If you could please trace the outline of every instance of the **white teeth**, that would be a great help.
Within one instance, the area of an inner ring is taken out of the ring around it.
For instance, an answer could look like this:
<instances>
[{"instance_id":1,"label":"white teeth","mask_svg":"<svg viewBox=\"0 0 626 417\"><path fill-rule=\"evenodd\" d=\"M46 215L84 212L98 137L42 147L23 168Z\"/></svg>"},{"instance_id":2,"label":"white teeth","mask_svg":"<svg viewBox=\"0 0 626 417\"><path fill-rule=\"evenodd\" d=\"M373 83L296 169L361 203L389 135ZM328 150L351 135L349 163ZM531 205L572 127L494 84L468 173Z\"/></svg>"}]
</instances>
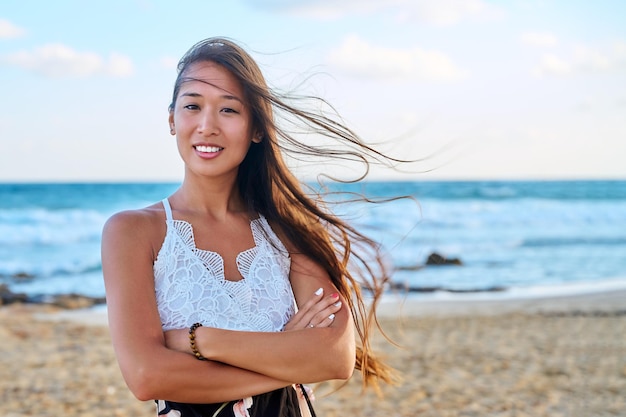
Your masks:
<instances>
[{"instance_id":1,"label":"white teeth","mask_svg":"<svg viewBox=\"0 0 626 417\"><path fill-rule=\"evenodd\" d=\"M218 152L224 148L213 146L196 145L195 148L197 150L201 152L208 153L214 153Z\"/></svg>"}]
</instances>

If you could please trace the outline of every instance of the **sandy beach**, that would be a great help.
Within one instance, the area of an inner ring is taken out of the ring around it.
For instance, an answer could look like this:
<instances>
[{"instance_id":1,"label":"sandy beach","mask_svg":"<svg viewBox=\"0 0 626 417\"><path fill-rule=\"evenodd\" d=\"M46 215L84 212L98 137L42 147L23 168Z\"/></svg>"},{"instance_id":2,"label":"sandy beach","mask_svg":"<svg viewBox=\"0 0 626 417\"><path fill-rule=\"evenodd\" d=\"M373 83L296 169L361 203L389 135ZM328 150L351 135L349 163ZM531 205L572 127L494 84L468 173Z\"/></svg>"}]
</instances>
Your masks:
<instances>
[{"instance_id":1,"label":"sandy beach","mask_svg":"<svg viewBox=\"0 0 626 417\"><path fill-rule=\"evenodd\" d=\"M329 382L316 387L318 416L411 416L446 417L450 416L581 417L626 416L626 291L600 293L551 298L447 301L387 300L381 307L381 322L390 337L401 346L396 348L377 337L374 344L403 377L400 386L383 386L381 398L369 390L363 396L358 376L337 392L327 395L334 387ZM43 305L14 304L0 307L0 414L10 417L25 416L148 416L155 414L153 403L137 401L127 390L115 360L103 312L67 310Z\"/></svg>"}]
</instances>

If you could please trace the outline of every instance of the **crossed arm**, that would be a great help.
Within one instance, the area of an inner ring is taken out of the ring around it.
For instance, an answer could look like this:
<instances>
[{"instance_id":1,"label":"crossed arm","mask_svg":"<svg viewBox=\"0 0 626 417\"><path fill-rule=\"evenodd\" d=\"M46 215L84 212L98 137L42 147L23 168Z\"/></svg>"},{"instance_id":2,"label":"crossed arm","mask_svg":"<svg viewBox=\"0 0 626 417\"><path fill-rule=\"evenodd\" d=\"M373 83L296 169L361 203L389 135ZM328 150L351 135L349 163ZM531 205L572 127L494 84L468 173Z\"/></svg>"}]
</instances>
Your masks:
<instances>
[{"instance_id":1,"label":"crossed arm","mask_svg":"<svg viewBox=\"0 0 626 417\"><path fill-rule=\"evenodd\" d=\"M154 294L153 262L158 250L154 242L162 241L162 235L149 215L130 212L117 215L108 221L103 233L102 256L111 336L122 374L134 395L141 400L160 399L193 403L211 403L238 399L266 392L296 383L308 383L331 379L347 379L353 371L355 354L353 328L349 311L341 303L342 299L325 272L313 261L303 255L293 254L290 278L295 297L300 309L280 333L230 331L205 327L196 330L196 344L199 350L210 361L200 361L191 355L187 328L163 333ZM316 291L321 288L324 294L317 295Z\"/></svg>"}]
</instances>

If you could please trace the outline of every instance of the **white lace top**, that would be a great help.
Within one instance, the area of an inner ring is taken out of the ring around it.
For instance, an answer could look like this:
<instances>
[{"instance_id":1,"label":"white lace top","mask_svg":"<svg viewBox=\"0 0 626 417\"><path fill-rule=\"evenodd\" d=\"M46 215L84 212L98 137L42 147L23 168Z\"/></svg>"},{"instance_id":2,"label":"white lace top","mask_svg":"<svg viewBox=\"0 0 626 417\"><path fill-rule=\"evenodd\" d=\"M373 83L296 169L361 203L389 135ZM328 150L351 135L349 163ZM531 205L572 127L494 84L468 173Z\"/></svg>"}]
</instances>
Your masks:
<instances>
[{"instance_id":1,"label":"white lace top","mask_svg":"<svg viewBox=\"0 0 626 417\"><path fill-rule=\"evenodd\" d=\"M156 298L163 330L186 328L197 322L209 327L246 331L280 331L295 311L295 301L289 279L290 259L286 249L263 216L250 221L255 247L240 253L235 261L243 279L239 281L230 281L225 278L223 258L217 253L200 249L195 245L192 225L186 221L173 219L169 201L164 198L163 203L166 214L167 229L165 238L153 267L155 280Z\"/></svg>"}]
</instances>

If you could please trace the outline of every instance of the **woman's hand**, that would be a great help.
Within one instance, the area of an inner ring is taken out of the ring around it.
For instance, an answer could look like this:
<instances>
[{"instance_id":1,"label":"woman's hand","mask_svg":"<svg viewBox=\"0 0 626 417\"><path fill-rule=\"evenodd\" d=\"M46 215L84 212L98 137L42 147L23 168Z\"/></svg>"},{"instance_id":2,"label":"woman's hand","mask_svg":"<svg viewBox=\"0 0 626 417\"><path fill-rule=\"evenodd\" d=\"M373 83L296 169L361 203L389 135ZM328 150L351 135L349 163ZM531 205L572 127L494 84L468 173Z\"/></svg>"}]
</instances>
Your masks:
<instances>
[{"instance_id":1,"label":"woman's hand","mask_svg":"<svg viewBox=\"0 0 626 417\"><path fill-rule=\"evenodd\" d=\"M282 331L289 331L317 327L328 327L332 324L335 317L335 313L341 309L342 304L338 292L325 297L322 288L319 288L310 299L306 301L304 305L300 307L298 311L289 321L284 327Z\"/></svg>"}]
</instances>

